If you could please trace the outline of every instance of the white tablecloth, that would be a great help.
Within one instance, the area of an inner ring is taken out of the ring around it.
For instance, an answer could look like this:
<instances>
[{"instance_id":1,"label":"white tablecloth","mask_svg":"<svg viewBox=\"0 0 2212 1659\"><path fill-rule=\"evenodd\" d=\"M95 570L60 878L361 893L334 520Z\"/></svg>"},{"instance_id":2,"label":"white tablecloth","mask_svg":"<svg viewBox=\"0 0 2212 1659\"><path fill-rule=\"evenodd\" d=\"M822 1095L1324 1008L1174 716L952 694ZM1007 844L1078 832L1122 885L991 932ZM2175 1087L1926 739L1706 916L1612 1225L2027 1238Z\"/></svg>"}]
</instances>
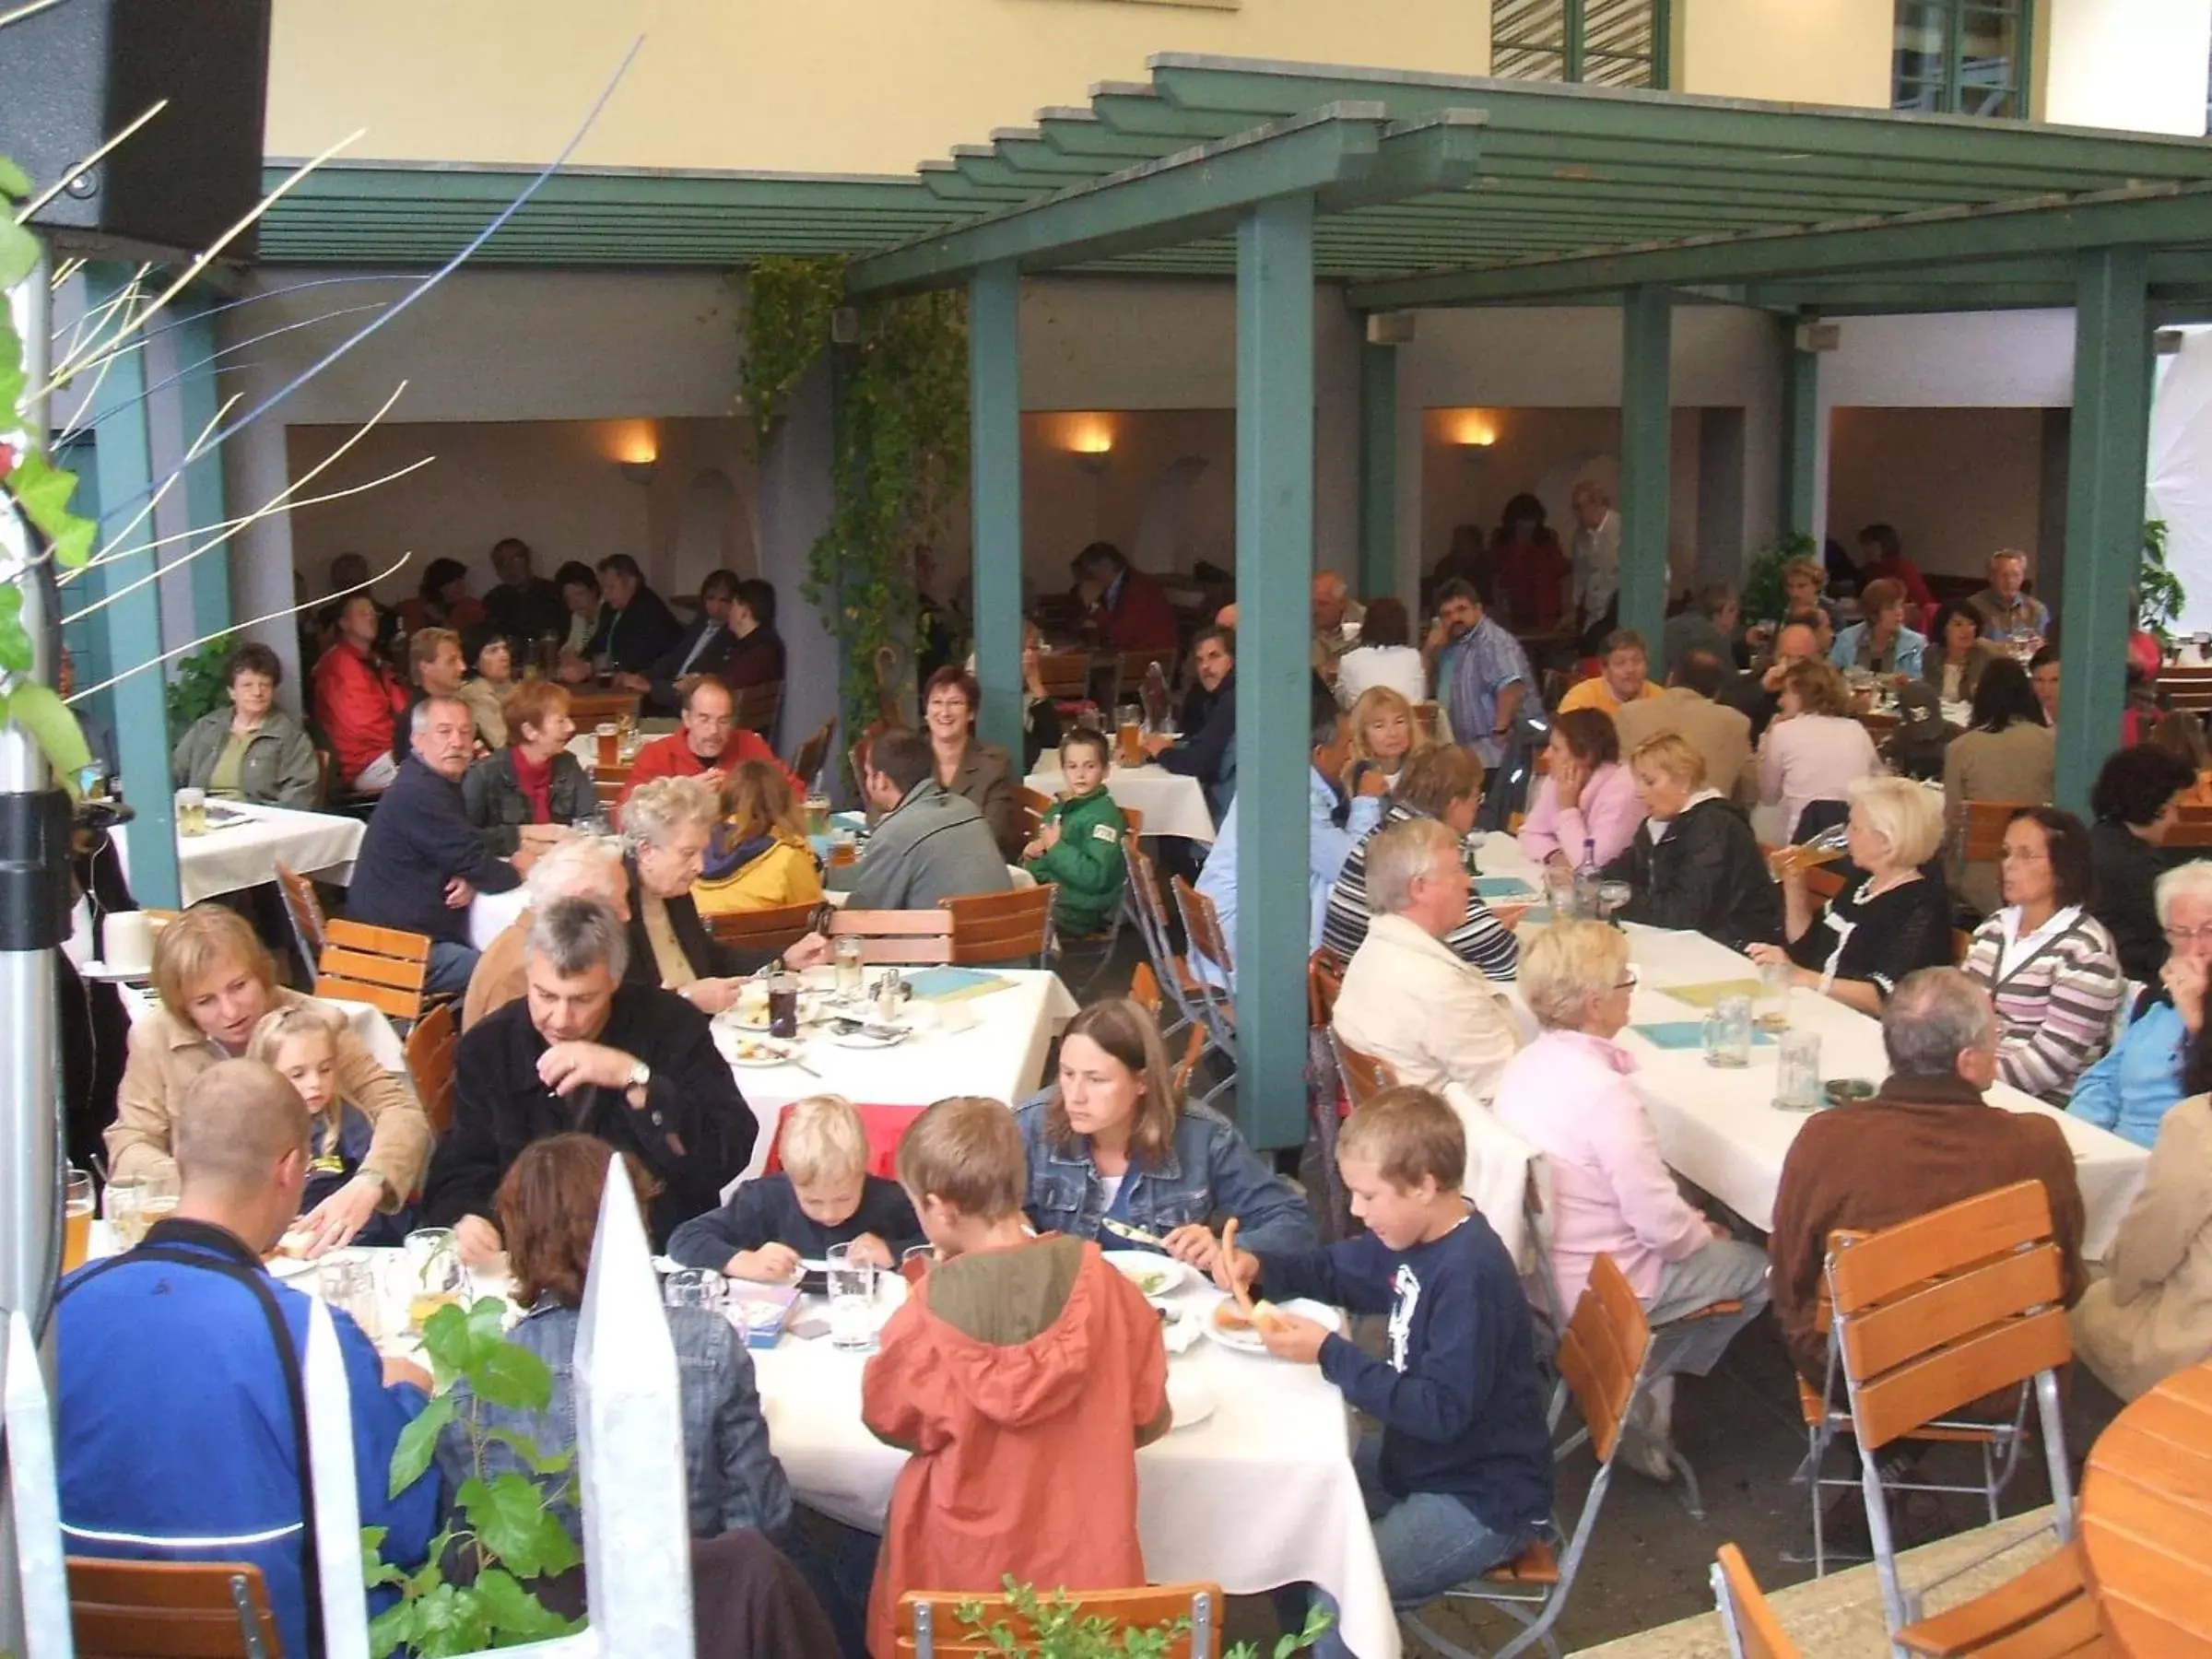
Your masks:
<instances>
[{"instance_id":1,"label":"white tablecloth","mask_svg":"<svg viewBox=\"0 0 2212 1659\"><path fill-rule=\"evenodd\" d=\"M389 1071L406 1077L404 1047L391 1021L372 1005L330 997L315 999L341 1014L378 1064ZM135 1023L151 1012L157 1005L151 987L122 982L116 987L126 1015Z\"/></svg>"},{"instance_id":2,"label":"white tablecloth","mask_svg":"<svg viewBox=\"0 0 2212 1659\"><path fill-rule=\"evenodd\" d=\"M759 1124L759 1137L742 1181L760 1174L782 1110L794 1100L830 1091L865 1104L924 1106L952 1094L974 1094L1015 1104L1039 1088L1051 1040L1077 1012L1077 1005L1053 971L1006 970L1010 987L951 1004L908 1003L907 1013L920 1028L913 1038L889 1048L861 1050L841 1047L819 1027L804 1030L800 1058L817 1076L791 1065L732 1067L737 1083ZM938 1010L947 1007L972 1012L976 1024L957 1033L926 1026ZM726 1057L741 1035L727 1018L719 1018L713 1030Z\"/></svg>"},{"instance_id":3,"label":"white tablecloth","mask_svg":"<svg viewBox=\"0 0 2212 1659\"><path fill-rule=\"evenodd\" d=\"M506 891L493 894L479 893L472 900L469 909L470 943L481 952L520 915L527 904L528 889L524 883Z\"/></svg>"},{"instance_id":4,"label":"white tablecloth","mask_svg":"<svg viewBox=\"0 0 2212 1659\"><path fill-rule=\"evenodd\" d=\"M1171 1387L1200 1382L1217 1401L1213 1415L1138 1452L1140 1531L1147 1575L1156 1582L1214 1581L1232 1594L1256 1594L1290 1582L1315 1582L1338 1598L1346 1640L1361 1659L1394 1659L1400 1650L1397 1628L1349 1456L1349 1427L1343 1399L1314 1368L1235 1353L1202 1338L1191 1352L1170 1358ZM880 1531L905 1453L874 1439L859 1417L863 1357L786 1335L775 1349L752 1354L774 1449L798 1500L850 1524ZM1220 1294L1208 1287L1178 1293L1196 1308L1208 1310Z\"/></svg>"},{"instance_id":5,"label":"white tablecloth","mask_svg":"<svg viewBox=\"0 0 2212 1659\"><path fill-rule=\"evenodd\" d=\"M247 889L276 880L275 865L280 860L298 874L317 876L335 883L347 883L366 828L361 820L350 817L226 801L222 807L245 814L246 820L211 830L204 836L177 838L182 903L188 906L213 896ZM130 870L129 838L137 825L116 825L111 835L127 877Z\"/></svg>"},{"instance_id":6,"label":"white tablecloth","mask_svg":"<svg viewBox=\"0 0 2212 1659\"><path fill-rule=\"evenodd\" d=\"M1770 1230L1782 1164L1806 1115L1777 1110L1771 1104L1778 1044L1755 1045L1749 1067L1734 1071L1706 1065L1699 1050L1663 1050L1630 1030L1620 1039L1641 1063L1633 1081L1654 1123L1663 1155L1669 1166L1763 1230ZM2101 1260L2143 1179L2148 1154L2138 1147L1999 1083L1987 1093L1988 1102L2016 1112L2038 1112L2057 1121L2072 1148L2087 1215L2084 1253ZM1702 1021L1705 1010L1665 996L1664 987L1758 978L1750 959L1697 934L1630 926L1631 952L1642 978L1632 1002L1631 1022ZM1791 992L1791 1029L1818 1032L1821 1039L1820 1069L1823 1079L1857 1076L1878 1085L1888 1073L1878 1021L1808 988ZM1483 874L1538 879L1512 838L1492 833L1478 855ZM1540 924L1542 911L1532 911L1523 929Z\"/></svg>"},{"instance_id":7,"label":"white tablecloth","mask_svg":"<svg viewBox=\"0 0 2212 1659\"><path fill-rule=\"evenodd\" d=\"M1147 837L1160 836L1180 837L1210 844L1215 837L1214 822L1202 788L1195 778L1171 772L1152 762L1134 768L1112 766L1107 778L1108 791L1118 806L1143 813L1142 833ZM1029 788L1048 795L1056 795L1065 785L1057 754L1050 751L1041 759L1038 769L1024 781Z\"/></svg>"}]
</instances>

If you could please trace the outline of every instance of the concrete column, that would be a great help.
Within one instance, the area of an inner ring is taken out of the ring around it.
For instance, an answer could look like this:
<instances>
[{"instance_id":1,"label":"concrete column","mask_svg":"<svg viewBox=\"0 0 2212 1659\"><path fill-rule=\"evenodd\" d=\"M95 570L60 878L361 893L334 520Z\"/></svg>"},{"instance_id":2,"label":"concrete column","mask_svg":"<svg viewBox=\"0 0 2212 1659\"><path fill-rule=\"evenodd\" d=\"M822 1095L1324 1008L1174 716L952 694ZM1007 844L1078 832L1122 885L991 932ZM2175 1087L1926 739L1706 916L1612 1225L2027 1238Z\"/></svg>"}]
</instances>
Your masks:
<instances>
[{"instance_id":1,"label":"concrete column","mask_svg":"<svg viewBox=\"0 0 2212 1659\"><path fill-rule=\"evenodd\" d=\"M1359 593L1369 598L1396 594L1397 446L1397 346L1361 343L1359 448Z\"/></svg>"},{"instance_id":2,"label":"concrete column","mask_svg":"<svg viewBox=\"0 0 2212 1659\"><path fill-rule=\"evenodd\" d=\"M179 366L178 400L182 443L188 448L212 422L220 405L214 356L217 347L213 318L203 309L185 313L174 332ZM233 616L229 567L231 544L196 559L188 568L193 613L197 636L229 629ZM182 483L188 523L199 541L226 518L220 451L211 451L187 465Z\"/></svg>"},{"instance_id":3,"label":"concrete column","mask_svg":"<svg viewBox=\"0 0 2212 1659\"><path fill-rule=\"evenodd\" d=\"M1819 354L1796 349L1794 320L1782 320L1783 360L1783 435L1779 485L1780 532L1818 536L1817 504L1821 457L1820 434Z\"/></svg>"},{"instance_id":4,"label":"concrete column","mask_svg":"<svg viewBox=\"0 0 2212 1659\"><path fill-rule=\"evenodd\" d=\"M1665 288L1644 285L1628 290L1623 300L1622 433L1619 512L1622 523L1619 622L1641 634L1650 647L1653 675L1664 673L1663 634L1667 598L1670 472L1670 369L1671 295Z\"/></svg>"},{"instance_id":5,"label":"concrete column","mask_svg":"<svg viewBox=\"0 0 2212 1659\"><path fill-rule=\"evenodd\" d=\"M1008 261L982 268L971 277L969 330L971 368L971 482L977 671L982 695L978 733L1018 759L1022 752L1023 684L1020 668L1022 563L1018 338L1018 272Z\"/></svg>"}]
</instances>

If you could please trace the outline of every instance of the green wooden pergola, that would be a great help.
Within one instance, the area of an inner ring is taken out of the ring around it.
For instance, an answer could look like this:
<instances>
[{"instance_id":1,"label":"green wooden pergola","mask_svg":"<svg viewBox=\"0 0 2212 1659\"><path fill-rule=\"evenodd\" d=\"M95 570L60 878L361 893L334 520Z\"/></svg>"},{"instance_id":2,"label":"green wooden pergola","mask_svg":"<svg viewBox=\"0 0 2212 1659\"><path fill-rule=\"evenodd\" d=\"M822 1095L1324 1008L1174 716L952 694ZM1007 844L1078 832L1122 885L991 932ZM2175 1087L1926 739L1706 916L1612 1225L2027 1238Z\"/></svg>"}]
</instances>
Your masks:
<instances>
[{"instance_id":1,"label":"green wooden pergola","mask_svg":"<svg viewBox=\"0 0 2212 1659\"><path fill-rule=\"evenodd\" d=\"M1040 271L1221 276L1236 282L1240 817L1240 888L1237 940L1241 1124L1261 1146L1293 1146L1303 1136L1305 905L1305 700L1312 540L1314 284L1338 281L1358 311L1575 303L1618 306L1622 319L1622 621L1657 639L1665 602L1669 326L1676 304L1732 304L1769 312L1786 340L1810 317L2072 305L2079 317L2062 613L2075 676L2059 724L2059 798L2078 806L2120 722L2123 653L2140 546L2153 325L2212 312L2212 147L2205 143L1962 118L1767 104L1650 92L1164 53L1143 83L1101 83L1086 106L1053 108L898 179L579 174L557 179L484 252L491 263L732 265L768 253L846 251L856 296L966 285L971 297L975 587L985 735L1018 742L1020 592L1018 280ZM264 259L326 263L426 259L449 252L514 183L496 171L365 168L324 171L278 206L263 233ZM1362 375L1361 573L1370 593L1395 585L1395 347L1368 345ZM1790 346L1783 520L1811 528L1818 359Z\"/></svg>"}]
</instances>

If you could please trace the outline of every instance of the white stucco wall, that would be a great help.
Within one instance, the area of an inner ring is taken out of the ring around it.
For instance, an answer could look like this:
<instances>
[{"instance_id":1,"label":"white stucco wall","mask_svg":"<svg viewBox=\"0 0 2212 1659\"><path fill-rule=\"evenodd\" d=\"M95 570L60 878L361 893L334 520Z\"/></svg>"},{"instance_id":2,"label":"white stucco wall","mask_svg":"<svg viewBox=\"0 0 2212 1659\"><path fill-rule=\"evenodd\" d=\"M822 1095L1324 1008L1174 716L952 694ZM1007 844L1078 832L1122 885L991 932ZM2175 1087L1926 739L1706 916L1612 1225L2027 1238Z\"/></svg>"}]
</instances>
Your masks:
<instances>
[{"instance_id":1,"label":"white stucco wall","mask_svg":"<svg viewBox=\"0 0 2212 1659\"><path fill-rule=\"evenodd\" d=\"M2194 136L2205 134L2208 50L2212 48L2212 0L2041 0L2038 9L2046 44L2046 78L2040 117L2053 123Z\"/></svg>"}]
</instances>

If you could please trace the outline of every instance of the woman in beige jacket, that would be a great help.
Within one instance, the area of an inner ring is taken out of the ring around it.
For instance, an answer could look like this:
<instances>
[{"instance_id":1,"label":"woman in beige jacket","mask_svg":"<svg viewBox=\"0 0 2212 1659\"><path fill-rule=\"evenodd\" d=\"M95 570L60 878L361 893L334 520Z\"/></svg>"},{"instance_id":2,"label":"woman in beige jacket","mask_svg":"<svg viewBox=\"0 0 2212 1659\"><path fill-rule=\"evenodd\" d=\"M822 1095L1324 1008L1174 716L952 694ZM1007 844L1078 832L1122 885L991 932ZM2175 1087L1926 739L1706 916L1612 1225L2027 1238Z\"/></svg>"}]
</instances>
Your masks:
<instances>
[{"instance_id":1,"label":"woman in beige jacket","mask_svg":"<svg viewBox=\"0 0 2212 1659\"><path fill-rule=\"evenodd\" d=\"M2091 1284L2070 1315L2076 1353L2121 1397L2131 1400L2175 1371L2212 1357L2212 1096L2198 1094L2173 1107L2163 1118L2143 1186L2124 1218L2108 1257L2108 1274Z\"/></svg>"},{"instance_id":2,"label":"woman in beige jacket","mask_svg":"<svg viewBox=\"0 0 2212 1659\"><path fill-rule=\"evenodd\" d=\"M265 1014L312 1000L276 983L274 962L248 924L235 912L212 902L192 908L160 932L153 956L153 974L161 1005L134 1023L118 1094L118 1117L104 1134L112 1179L175 1175L171 1146L173 1114L191 1081L220 1060L245 1055L256 1026ZM313 1235L312 1254L348 1242L375 1214L398 1210L418 1185L432 1141L429 1122L407 1081L383 1069L348 1026L336 1033L336 1080L341 1096L371 1121L371 1138L355 1176L310 1212L301 1228Z\"/></svg>"}]
</instances>

